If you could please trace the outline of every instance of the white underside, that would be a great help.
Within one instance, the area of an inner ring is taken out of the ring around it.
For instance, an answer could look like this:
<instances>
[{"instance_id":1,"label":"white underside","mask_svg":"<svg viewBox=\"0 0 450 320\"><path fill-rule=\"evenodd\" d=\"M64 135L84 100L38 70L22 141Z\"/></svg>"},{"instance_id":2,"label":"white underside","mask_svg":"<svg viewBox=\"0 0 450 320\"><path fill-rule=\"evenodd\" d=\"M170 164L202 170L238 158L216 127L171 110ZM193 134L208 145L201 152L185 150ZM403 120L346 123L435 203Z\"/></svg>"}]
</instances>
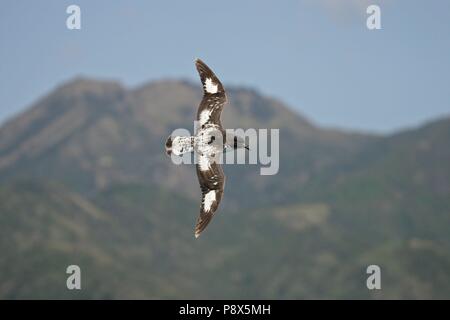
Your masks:
<instances>
[{"instance_id":1,"label":"white underside","mask_svg":"<svg viewBox=\"0 0 450 320\"><path fill-rule=\"evenodd\" d=\"M217 156L223 152L223 142L222 144L223 138L222 133L217 125L207 125L205 129L200 129L194 139L194 147L199 155L199 162L210 162L217 161ZM211 142L211 139L214 135L214 141ZM200 159L202 154L205 159Z\"/></svg>"}]
</instances>

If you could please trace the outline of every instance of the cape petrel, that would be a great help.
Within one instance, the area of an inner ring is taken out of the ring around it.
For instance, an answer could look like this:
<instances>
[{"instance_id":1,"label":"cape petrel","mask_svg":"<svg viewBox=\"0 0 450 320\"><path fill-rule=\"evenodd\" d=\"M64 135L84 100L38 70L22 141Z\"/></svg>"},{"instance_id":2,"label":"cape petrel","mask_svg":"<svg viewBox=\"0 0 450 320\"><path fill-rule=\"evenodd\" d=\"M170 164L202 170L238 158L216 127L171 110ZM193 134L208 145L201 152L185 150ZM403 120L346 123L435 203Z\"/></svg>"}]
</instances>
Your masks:
<instances>
[{"instance_id":1,"label":"cape petrel","mask_svg":"<svg viewBox=\"0 0 450 320\"><path fill-rule=\"evenodd\" d=\"M195 229L195 237L197 238L206 227L217 210L224 192L225 176L221 165L218 160L220 155L230 149L244 148L248 149L244 139L235 135L226 133L222 126L220 119L221 113L224 106L227 101L225 90L221 82L209 67L200 59L196 59L195 62L203 87L203 98L198 108L197 117L198 127L194 136L189 137L183 136L169 137L166 142L165 146L166 152L170 157L172 153L179 156L185 153L195 151L197 155L197 159L196 170L202 195L202 199L200 209L200 214L197 221Z\"/></svg>"}]
</instances>

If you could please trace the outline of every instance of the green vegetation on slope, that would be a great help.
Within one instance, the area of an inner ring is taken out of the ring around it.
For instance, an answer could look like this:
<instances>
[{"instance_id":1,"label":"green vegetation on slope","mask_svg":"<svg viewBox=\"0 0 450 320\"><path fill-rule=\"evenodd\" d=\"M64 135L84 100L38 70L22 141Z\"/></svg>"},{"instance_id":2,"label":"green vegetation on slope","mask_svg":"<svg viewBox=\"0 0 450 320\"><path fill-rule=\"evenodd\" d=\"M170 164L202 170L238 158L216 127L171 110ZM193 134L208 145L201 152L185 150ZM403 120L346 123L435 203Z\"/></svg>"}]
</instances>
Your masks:
<instances>
[{"instance_id":1,"label":"green vegetation on slope","mask_svg":"<svg viewBox=\"0 0 450 320\"><path fill-rule=\"evenodd\" d=\"M224 112L224 123L235 123L237 127L280 127L280 174L260 177L258 166L225 166L227 185L222 207L200 239L193 238L193 229L199 210L199 191L193 166L174 166L163 153L163 142L173 128L189 126L200 98L199 88L184 82L156 82L132 91L115 84L79 79L60 88L40 101L32 108L0 128L0 298L388 298L450 298L450 231L450 120L446 119L388 137L377 137L320 129L277 102L250 90L232 88L229 92L231 103ZM382 267L382 291L367 291L365 269L371 263ZM82 291L67 291L65 268L71 264L78 264L82 270Z\"/></svg>"}]
</instances>

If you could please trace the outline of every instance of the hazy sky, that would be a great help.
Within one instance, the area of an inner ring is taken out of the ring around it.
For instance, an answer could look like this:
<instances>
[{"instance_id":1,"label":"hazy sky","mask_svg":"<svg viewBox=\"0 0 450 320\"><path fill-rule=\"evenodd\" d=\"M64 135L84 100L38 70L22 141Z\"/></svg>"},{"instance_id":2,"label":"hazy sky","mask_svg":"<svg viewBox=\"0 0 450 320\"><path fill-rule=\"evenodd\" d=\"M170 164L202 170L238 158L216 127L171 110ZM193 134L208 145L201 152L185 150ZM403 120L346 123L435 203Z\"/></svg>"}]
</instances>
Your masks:
<instances>
[{"instance_id":1,"label":"hazy sky","mask_svg":"<svg viewBox=\"0 0 450 320\"><path fill-rule=\"evenodd\" d=\"M450 113L450 0L377 0L233 1L60 1L29 1L7 0L0 3L0 122L15 114L62 82L78 75L93 77L118 79L128 86L136 86L153 79L181 77L198 81L193 61L197 56L209 63L226 84L251 86L265 94L275 96L319 124L372 131L390 132ZM366 27L366 9L369 4L378 4L381 8L382 30L369 31ZM66 7L74 3L81 7L81 30L67 30L66 25Z\"/></svg>"}]
</instances>

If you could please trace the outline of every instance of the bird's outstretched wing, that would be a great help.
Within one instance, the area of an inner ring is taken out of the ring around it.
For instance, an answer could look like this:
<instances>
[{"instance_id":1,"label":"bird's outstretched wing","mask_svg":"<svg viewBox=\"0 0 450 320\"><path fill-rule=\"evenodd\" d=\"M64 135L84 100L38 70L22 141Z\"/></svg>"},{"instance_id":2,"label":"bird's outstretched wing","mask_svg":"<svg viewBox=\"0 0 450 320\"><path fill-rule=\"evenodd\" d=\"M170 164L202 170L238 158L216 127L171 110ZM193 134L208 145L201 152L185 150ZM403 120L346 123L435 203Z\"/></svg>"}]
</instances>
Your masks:
<instances>
[{"instance_id":1,"label":"bird's outstretched wing","mask_svg":"<svg viewBox=\"0 0 450 320\"><path fill-rule=\"evenodd\" d=\"M200 214L197 221L195 229L195 237L197 238L206 227L212 218L220 203L224 191L225 177L221 165L209 157L202 155L198 155L197 174L201 189L202 195L202 199L200 209Z\"/></svg>"},{"instance_id":2,"label":"bird's outstretched wing","mask_svg":"<svg viewBox=\"0 0 450 320\"><path fill-rule=\"evenodd\" d=\"M199 121L200 128L206 124L215 124L221 126L220 117L223 107L227 100L225 90L220 81L210 68L205 63L199 59L196 59L195 63L203 86L204 94L203 98L199 106L197 114L197 121Z\"/></svg>"}]
</instances>

